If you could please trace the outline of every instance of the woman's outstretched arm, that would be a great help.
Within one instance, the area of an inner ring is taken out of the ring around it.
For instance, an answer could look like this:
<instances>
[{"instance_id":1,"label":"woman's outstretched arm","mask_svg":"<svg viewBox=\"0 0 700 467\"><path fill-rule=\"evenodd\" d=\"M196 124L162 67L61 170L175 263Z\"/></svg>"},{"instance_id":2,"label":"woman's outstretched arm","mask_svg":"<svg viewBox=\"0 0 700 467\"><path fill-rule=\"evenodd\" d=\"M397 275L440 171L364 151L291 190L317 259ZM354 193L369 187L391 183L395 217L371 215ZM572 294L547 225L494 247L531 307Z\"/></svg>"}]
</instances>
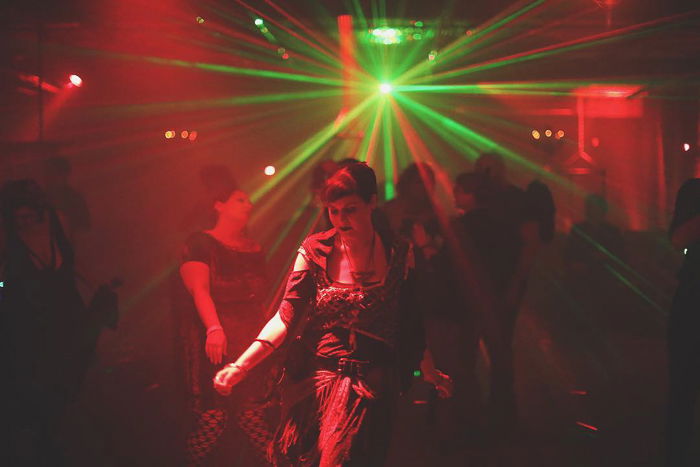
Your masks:
<instances>
[{"instance_id":1,"label":"woman's outstretched arm","mask_svg":"<svg viewBox=\"0 0 700 467\"><path fill-rule=\"evenodd\" d=\"M217 373L214 379L214 388L223 395L230 394L232 387L244 379L248 371L260 363L283 343L287 335L290 324L297 318L301 307L308 302L310 293L308 281L312 279L308 277L309 269L308 264L303 255L299 254L295 262L294 269L288 280L286 293L278 310L262 329L257 338L234 362L227 365Z\"/></svg>"}]
</instances>

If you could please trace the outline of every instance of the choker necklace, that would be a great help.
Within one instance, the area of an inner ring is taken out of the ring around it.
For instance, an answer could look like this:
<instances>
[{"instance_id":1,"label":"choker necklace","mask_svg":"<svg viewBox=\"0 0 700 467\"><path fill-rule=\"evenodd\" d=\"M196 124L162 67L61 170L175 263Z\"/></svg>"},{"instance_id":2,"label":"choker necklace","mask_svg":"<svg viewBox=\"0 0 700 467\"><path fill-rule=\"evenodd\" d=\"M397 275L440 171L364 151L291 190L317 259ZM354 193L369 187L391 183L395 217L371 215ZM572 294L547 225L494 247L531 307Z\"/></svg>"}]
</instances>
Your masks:
<instances>
[{"instance_id":1,"label":"choker necklace","mask_svg":"<svg viewBox=\"0 0 700 467\"><path fill-rule=\"evenodd\" d=\"M373 233L370 249L366 263L365 263L368 269L364 271L358 271L353 262L350 255L348 253L346 242L341 238L341 244L343 248L345 256L346 256L350 265L350 272L354 283L365 285L372 283L370 280L375 275L374 262L374 254L376 233Z\"/></svg>"}]
</instances>

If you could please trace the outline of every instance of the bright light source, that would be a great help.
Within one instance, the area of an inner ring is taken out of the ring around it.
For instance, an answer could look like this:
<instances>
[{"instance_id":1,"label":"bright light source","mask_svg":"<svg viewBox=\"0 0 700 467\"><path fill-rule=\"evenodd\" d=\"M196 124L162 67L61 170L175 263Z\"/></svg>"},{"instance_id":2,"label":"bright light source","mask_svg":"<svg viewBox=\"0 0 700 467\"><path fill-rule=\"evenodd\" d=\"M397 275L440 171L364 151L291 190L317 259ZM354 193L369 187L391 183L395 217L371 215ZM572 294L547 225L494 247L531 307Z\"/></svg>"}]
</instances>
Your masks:
<instances>
[{"instance_id":1,"label":"bright light source","mask_svg":"<svg viewBox=\"0 0 700 467\"><path fill-rule=\"evenodd\" d=\"M194 131L190 131L188 139L191 141L195 141L198 135L198 132L193 130Z\"/></svg>"},{"instance_id":2,"label":"bright light source","mask_svg":"<svg viewBox=\"0 0 700 467\"><path fill-rule=\"evenodd\" d=\"M259 27L260 25L261 27L264 23L263 19L259 18L257 18L254 20L254 24Z\"/></svg>"},{"instance_id":3,"label":"bright light source","mask_svg":"<svg viewBox=\"0 0 700 467\"><path fill-rule=\"evenodd\" d=\"M189 136L189 132L187 130L183 130L180 135L182 139L187 139Z\"/></svg>"},{"instance_id":4,"label":"bright light source","mask_svg":"<svg viewBox=\"0 0 700 467\"><path fill-rule=\"evenodd\" d=\"M684 143L683 145L683 149L686 153L687 152L690 150L690 144L688 143Z\"/></svg>"},{"instance_id":5,"label":"bright light source","mask_svg":"<svg viewBox=\"0 0 700 467\"><path fill-rule=\"evenodd\" d=\"M197 15L196 20L198 24L202 24L206 21L205 20L203 17L199 16L198 16Z\"/></svg>"},{"instance_id":6,"label":"bright light source","mask_svg":"<svg viewBox=\"0 0 700 467\"><path fill-rule=\"evenodd\" d=\"M264 171L265 175L270 176L274 175L276 172L275 166L269 165L265 167Z\"/></svg>"},{"instance_id":7,"label":"bright light source","mask_svg":"<svg viewBox=\"0 0 700 467\"><path fill-rule=\"evenodd\" d=\"M289 55L288 53L284 53L281 57L284 61L285 60L289 59Z\"/></svg>"},{"instance_id":8,"label":"bright light source","mask_svg":"<svg viewBox=\"0 0 700 467\"><path fill-rule=\"evenodd\" d=\"M553 133L552 134L552 130L548 129L544 131L544 133L547 138L551 137Z\"/></svg>"},{"instance_id":9,"label":"bright light source","mask_svg":"<svg viewBox=\"0 0 700 467\"><path fill-rule=\"evenodd\" d=\"M421 28L423 27L424 23L421 21L417 21L414 23L416 27Z\"/></svg>"},{"instance_id":10,"label":"bright light source","mask_svg":"<svg viewBox=\"0 0 700 467\"><path fill-rule=\"evenodd\" d=\"M595 148L599 147L600 145L600 139L597 137L592 137L591 141L591 145Z\"/></svg>"},{"instance_id":11,"label":"bright light source","mask_svg":"<svg viewBox=\"0 0 700 467\"><path fill-rule=\"evenodd\" d=\"M541 135L539 131L535 129L533 130L532 130L531 134L533 138L533 139L538 140L540 139Z\"/></svg>"},{"instance_id":12,"label":"bright light source","mask_svg":"<svg viewBox=\"0 0 700 467\"><path fill-rule=\"evenodd\" d=\"M371 36L373 41L382 44L386 45L390 45L397 44L401 42L403 38L403 33L401 30L392 28L385 27L376 28L371 31Z\"/></svg>"},{"instance_id":13,"label":"bright light source","mask_svg":"<svg viewBox=\"0 0 700 467\"><path fill-rule=\"evenodd\" d=\"M438 54L437 50L433 50L429 53L428 57L429 61L434 61L436 58Z\"/></svg>"},{"instance_id":14,"label":"bright light source","mask_svg":"<svg viewBox=\"0 0 700 467\"><path fill-rule=\"evenodd\" d=\"M556 136L555 134L556 139L560 139L564 137L565 136L565 132L561 129L557 131Z\"/></svg>"},{"instance_id":15,"label":"bright light source","mask_svg":"<svg viewBox=\"0 0 700 467\"><path fill-rule=\"evenodd\" d=\"M72 74L69 77L70 82L73 86L77 87L81 87L83 82L83 81L78 75Z\"/></svg>"},{"instance_id":16,"label":"bright light source","mask_svg":"<svg viewBox=\"0 0 700 467\"><path fill-rule=\"evenodd\" d=\"M391 84L387 83L381 83L379 87L380 92L383 94L387 94L391 92L393 88Z\"/></svg>"},{"instance_id":17,"label":"bright light source","mask_svg":"<svg viewBox=\"0 0 700 467\"><path fill-rule=\"evenodd\" d=\"M166 130L168 131L165 131L164 135L166 139L171 139L175 137L175 132L171 130Z\"/></svg>"}]
</instances>

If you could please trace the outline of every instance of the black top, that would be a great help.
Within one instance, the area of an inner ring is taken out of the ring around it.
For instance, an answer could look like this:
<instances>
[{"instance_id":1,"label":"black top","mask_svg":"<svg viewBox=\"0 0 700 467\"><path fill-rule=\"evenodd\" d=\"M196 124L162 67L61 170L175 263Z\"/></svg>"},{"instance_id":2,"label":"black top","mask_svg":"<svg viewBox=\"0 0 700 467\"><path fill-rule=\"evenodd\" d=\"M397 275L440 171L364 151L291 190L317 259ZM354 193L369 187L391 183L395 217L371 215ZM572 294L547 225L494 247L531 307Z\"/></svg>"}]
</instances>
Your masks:
<instances>
[{"instance_id":1,"label":"black top","mask_svg":"<svg viewBox=\"0 0 700 467\"><path fill-rule=\"evenodd\" d=\"M672 235L679 226L690 220L694 217L700 215L700 178L695 178L687 181L683 184L679 190L676 200L674 215L670 228L670 235ZM690 280L700 278L700 240L698 240L687 247L683 264L679 273L679 280Z\"/></svg>"}]
</instances>

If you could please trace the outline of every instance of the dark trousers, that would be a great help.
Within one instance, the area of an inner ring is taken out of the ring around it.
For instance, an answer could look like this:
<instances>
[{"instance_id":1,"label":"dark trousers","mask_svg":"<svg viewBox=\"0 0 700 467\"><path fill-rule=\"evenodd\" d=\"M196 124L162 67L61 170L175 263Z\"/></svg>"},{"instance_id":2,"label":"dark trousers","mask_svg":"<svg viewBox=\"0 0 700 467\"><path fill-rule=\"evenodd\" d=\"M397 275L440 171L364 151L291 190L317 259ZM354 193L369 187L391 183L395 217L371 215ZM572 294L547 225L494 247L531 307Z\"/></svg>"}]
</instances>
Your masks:
<instances>
[{"instance_id":1,"label":"dark trousers","mask_svg":"<svg viewBox=\"0 0 700 467\"><path fill-rule=\"evenodd\" d=\"M692 442L695 409L700 391L700 284L695 281L681 282L674 297L668 327L669 387L667 407L666 444L667 466L672 467L688 466L688 452Z\"/></svg>"}]
</instances>

